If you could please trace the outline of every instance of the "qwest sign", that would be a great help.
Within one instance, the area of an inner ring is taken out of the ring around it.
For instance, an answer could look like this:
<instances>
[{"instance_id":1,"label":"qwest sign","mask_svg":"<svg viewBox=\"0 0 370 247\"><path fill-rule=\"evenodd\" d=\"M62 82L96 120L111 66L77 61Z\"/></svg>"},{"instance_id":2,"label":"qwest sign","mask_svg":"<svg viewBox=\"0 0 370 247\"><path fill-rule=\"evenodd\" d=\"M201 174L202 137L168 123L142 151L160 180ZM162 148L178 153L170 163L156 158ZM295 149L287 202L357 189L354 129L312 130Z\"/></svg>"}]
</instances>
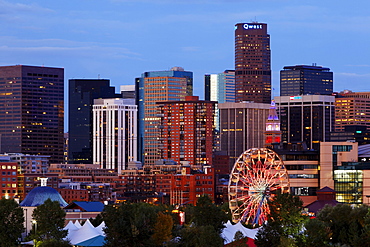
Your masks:
<instances>
[{"instance_id":1,"label":"qwest sign","mask_svg":"<svg viewBox=\"0 0 370 247\"><path fill-rule=\"evenodd\" d=\"M262 29L262 25L260 24L248 24L246 23L243 25L244 29Z\"/></svg>"}]
</instances>

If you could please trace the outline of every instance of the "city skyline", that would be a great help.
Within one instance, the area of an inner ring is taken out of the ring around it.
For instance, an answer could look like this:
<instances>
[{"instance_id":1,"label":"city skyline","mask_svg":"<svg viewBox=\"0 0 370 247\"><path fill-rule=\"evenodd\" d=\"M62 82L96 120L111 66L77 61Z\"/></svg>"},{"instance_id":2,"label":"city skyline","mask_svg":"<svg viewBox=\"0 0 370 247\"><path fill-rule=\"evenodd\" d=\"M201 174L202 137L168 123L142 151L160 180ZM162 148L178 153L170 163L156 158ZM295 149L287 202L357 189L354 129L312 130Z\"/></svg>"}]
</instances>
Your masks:
<instances>
[{"instance_id":1,"label":"city skyline","mask_svg":"<svg viewBox=\"0 0 370 247\"><path fill-rule=\"evenodd\" d=\"M159 71L169 69L174 66L181 66L187 71L194 71L194 94L203 99L204 73L219 73L227 69L234 69L234 27L236 23L256 21L268 24L268 32L271 37L271 59L273 96L279 95L279 72L283 67L301 64L310 65L314 63L320 66L329 67L334 74L334 90L370 91L367 83L370 79L370 65L366 58L370 55L367 42L370 37L370 32L367 27L370 21L370 16L367 12L370 2L360 0L356 5L330 0L324 2L315 0L308 3L270 0L258 1L219 0L213 1L169 1L165 0L151 1L114 0L97 2L82 0L77 4L73 1L56 1L36 0L32 1L20 0L13 2L1 0L0 18L2 35L0 37L0 51L3 55L0 59L0 65L13 65L18 64L54 67L63 67L65 71L65 79L102 78L111 80L111 84L118 91L120 85L134 84L134 80L145 71Z\"/></svg>"}]
</instances>

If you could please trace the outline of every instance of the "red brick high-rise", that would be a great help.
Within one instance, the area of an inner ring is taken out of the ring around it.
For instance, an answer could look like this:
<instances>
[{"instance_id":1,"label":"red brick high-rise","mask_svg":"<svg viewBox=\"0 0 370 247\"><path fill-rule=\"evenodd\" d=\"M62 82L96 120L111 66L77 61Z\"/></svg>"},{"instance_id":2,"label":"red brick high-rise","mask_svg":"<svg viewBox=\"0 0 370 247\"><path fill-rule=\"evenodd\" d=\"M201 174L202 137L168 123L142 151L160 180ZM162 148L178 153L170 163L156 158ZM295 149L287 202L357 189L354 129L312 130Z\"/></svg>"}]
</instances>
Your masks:
<instances>
[{"instance_id":1,"label":"red brick high-rise","mask_svg":"<svg viewBox=\"0 0 370 247\"><path fill-rule=\"evenodd\" d=\"M217 102L200 100L198 96L186 96L184 101L175 101L159 102L160 130L160 145L161 159L172 160L180 164L200 167L207 164L212 164L212 155L215 146L214 139L214 133L215 127L214 123L215 103Z\"/></svg>"},{"instance_id":2,"label":"red brick high-rise","mask_svg":"<svg viewBox=\"0 0 370 247\"><path fill-rule=\"evenodd\" d=\"M248 101L252 101L256 103L270 103L271 99L271 91L270 44L270 37L267 33L267 24L254 22L252 23L239 23L235 25L235 76L236 98L236 102Z\"/></svg>"}]
</instances>

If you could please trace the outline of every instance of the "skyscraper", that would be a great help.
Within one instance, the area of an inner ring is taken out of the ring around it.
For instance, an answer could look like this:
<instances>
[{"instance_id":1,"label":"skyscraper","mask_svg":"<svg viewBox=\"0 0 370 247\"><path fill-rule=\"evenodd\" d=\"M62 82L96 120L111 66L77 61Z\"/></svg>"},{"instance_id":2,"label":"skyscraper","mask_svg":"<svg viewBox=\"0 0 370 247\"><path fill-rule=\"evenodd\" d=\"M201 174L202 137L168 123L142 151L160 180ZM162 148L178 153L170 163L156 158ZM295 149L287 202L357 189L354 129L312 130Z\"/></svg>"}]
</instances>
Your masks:
<instances>
[{"instance_id":1,"label":"skyscraper","mask_svg":"<svg viewBox=\"0 0 370 247\"><path fill-rule=\"evenodd\" d=\"M218 103L235 102L235 70L225 70L224 72L215 74L206 74L204 80L205 78L205 100L212 101L217 101Z\"/></svg>"},{"instance_id":2,"label":"skyscraper","mask_svg":"<svg viewBox=\"0 0 370 247\"><path fill-rule=\"evenodd\" d=\"M212 156L215 146L214 140L215 136L214 125L214 120L215 102L200 100L198 96L186 96L184 101L174 101L158 102L159 109L160 123L159 127L160 131L160 143L161 159L172 160L182 165L189 165L193 167L202 168L203 165L212 164Z\"/></svg>"},{"instance_id":3,"label":"skyscraper","mask_svg":"<svg viewBox=\"0 0 370 247\"><path fill-rule=\"evenodd\" d=\"M15 65L17 66L0 66L0 138L1 142L0 147L0 152L32 154L33 155L46 155L50 156L50 162L57 163L63 163L64 125L64 68L39 67L35 66Z\"/></svg>"},{"instance_id":4,"label":"skyscraper","mask_svg":"<svg viewBox=\"0 0 370 247\"><path fill-rule=\"evenodd\" d=\"M93 164L92 153L93 153L92 146L92 140L93 136L92 134L93 128L92 123L93 117L92 112L94 99L105 98L110 98L121 97L115 94L115 89L109 85L110 81L105 79L69 79L69 111L68 115L69 137L68 158L70 163L79 164L77 163Z\"/></svg>"},{"instance_id":5,"label":"skyscraper","mask_svg":"<svg viewBox=\"0 0 370 247\"><path fill-rule=\"evenodd\" d=\"M93 163L98 164L104 169L115 169L120 175L122 170L126 170L128 162L137 160L137 107L134 99L119 99L95 99L93 107Z\"/></svg>"},{"instance_id":6,"label":"skyscraper","mask_svg":"<svg viewBox=\"0 0 370 247\"><path fill-rule=\"evenodd\" d=\"M252 101L256 103L270 103L271 99L271 83L270 52L270 37L267 33L267 24L254 22L252 23L239 23L235 25L235 75L236 97L236 102L248 101Z\"/></svg>"},{"instance_id":7,"label":"skyscraper","mask_svg":"<svg viewBox=\"0 0 370 247\"><path fill-rule=\"evenodd\" d=\"M218 103L235 102L235 70L226 70L222 73L214 74L206 74L204 78L205 82L205 100L210 101L215 101ZM215 124L217 133L219 130L219 111L216 103L215 120Z\"/></svg>"},{"instance_id":8,"label":"skyscraper","mask_svg":"<svg viewBox=\"0 0 370 247\"><path fill-rule=\"evenodd\" d=\"M250 148L259 148L265 146L265 132L270 106L270 104L258 103L227 103L219 104L220 116L220 127L221 131L220 136L221 151L226 151L230 158L229 168L231 169L236 159L246 150Z\"/></svg>"},{"instance_id":9,"label":"skyscraper","mask_svg":"<svg viewBox=\"0 0 370 247\"><path fill-rule=\"evenodd\" d=\"M316 94L325 95L331 95L333 92L333 72L330 72L330 68L325 68L321 66L311 65L313 66L303 65L298 65L294 66L285 66L280 72L280 96L287 96L310 95Z\"/></svg>"},{"instance_id":10,"label":"skyscraper","mask_svg":"<svg viewBox=\"0 0 370 247\"><path fill-rule=\"evenodd\" d=\"M138 159L145 165L152 165L160 158L159 145L159 131L158 127L160 119L157 114L157 102L162 101L167 101L184 100L186 95L192 94L193 73L185 70L179 67L175 67L168 71L160 71L144 72L140 78L136 78L136 103L138 106L138 117L139 129L138 133L139 149Z\"/></svg>"},{"instance_id":11,"label":"skyscraper","mask_svg":"<svg viewBox=\"0 0 370 247\"><path fill-rule=\"evenodd\" d=\"M285 96L275 97L275 101L277 106L277 111L281 122L282 140L283 143L304 143L308 149L318 150L320 143L330 141L330 134L334 129L334 107L335 97L326 95L303 95L301 96Z\"/></svg>"}]
</instances>

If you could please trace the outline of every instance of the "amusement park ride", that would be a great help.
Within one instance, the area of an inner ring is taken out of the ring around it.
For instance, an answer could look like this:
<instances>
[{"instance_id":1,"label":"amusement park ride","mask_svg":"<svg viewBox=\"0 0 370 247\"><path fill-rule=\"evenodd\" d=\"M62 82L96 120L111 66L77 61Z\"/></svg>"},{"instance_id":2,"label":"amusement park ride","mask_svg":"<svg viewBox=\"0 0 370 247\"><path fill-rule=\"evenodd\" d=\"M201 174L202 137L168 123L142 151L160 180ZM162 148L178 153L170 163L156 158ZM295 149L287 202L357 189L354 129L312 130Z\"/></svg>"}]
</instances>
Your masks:
<instances>
[{"instance_id":1,"label":"amusement park ride","mask_svg":"<svg viewBox=\"0 0 370 247\"><path fill-rule=\"evenodd\" d=\"M278 155L272 150L265 148L252 148L242 153L235 163L230 175L230 178L228 187L229 205L232 215L232 219L235 223L240 221L247 224L256 225L261 225L266 221L269 210L268 201L272 200L277 193L289 193L289 179L286 168Z\"/></svg>"}]
</instances>

